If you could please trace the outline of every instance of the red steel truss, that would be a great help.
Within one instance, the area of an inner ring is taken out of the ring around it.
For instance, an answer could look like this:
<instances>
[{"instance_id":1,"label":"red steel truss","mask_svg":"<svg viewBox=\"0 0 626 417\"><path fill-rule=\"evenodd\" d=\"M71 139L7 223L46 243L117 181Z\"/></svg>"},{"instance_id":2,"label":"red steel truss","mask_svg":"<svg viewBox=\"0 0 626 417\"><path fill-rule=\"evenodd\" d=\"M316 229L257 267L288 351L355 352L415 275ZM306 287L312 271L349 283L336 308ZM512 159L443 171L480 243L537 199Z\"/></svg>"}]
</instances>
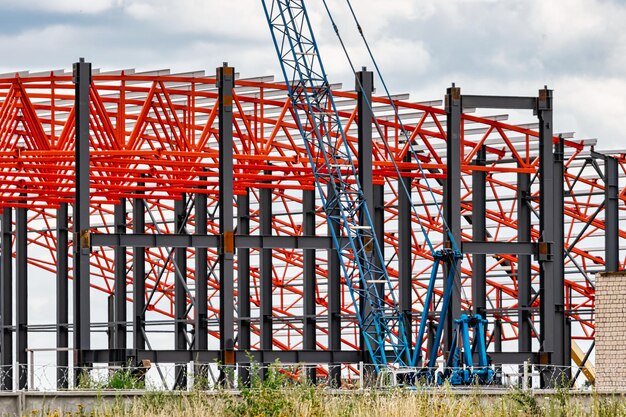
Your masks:
<instances>
[{"instance_id":1,"label":"red steel truss","mask_svg":"<svg viewBox=\"0 0 626 417\"><path fill-rule=\"evenodd\" d=\"M200 73L172 75L165 71L139 74L124 72L94 73L90 99L91 151L91 224L94 233L113 233L113 207L122 198L145 198L150 216L146 233L173 233L173 204L183 193L199 193L198 185L206 186L210 213L216 209L218 190L218 135L215 79ZM56 272L55 208L62 202L72 203L74 196L74 86L70 73L37 74L0 77L0 207L28 207L28 245L34 248L28 263L49 272ZM268 78L238 79L233 99L234 119L234 164L235 194L251 191L251 235L258 234L259 189L272 188L274 236L298 236L302 234L302 189L312 189L313 179L284 86ZM462 214L471 216L472 170L487 171L487 226L490 241L514 241L516 237L516 173L536 174L538 165L537 132L533 126L507 124L503 115L481 117L468 112L462 116L463 161L462 166ZM597 164L588 162L595 140L566 139L565 144L565 242L571 256L566 259L566 309L573 321L573 338L593 339L594 273L604 270L603 234L604 222L602 211L594 216L604 199L604 183ZM441 220L413 163L402 162L408 148L387 98L374 98L374 112L385 136L374 138L374 182L385 186L385 243L390 277L397 278L397 177L392 160L414 180L412 194L422 224L437 246L441 246ZM302 313L302 250L274 249L274 347L294 350L302 347L302 329L297 319ZM418 142L422 164L438 199L442 198L442 179L446 177L445 114L440 103L412 103L404 95L394 101L411 138ZM516 255L499 255L488 258L487 288L488 308L501 311L504 340L516 340L517 328L514 312L517 304ZM146 251L150 311L173 318L174 269L164 248L153 248ZM420 312L432 259L418 231L417 220L413 214L413 288L414 310ZM91 256L92 288L107 293L113 293L113 251L95 247ZM356 156L356 93L336 89L334 93L351 148ZM344 293L342 311L345 315L342 339L346 348L357 348L359 339L349 295ZM326 284L327 258L321 253L318 260L317 312L324 316L327 305ZM463 263L461 294L465 309L471 305L472 258L468 254ZM209 276L209 322L216 320L219 310L217 275ZM619 159L621 214L626 202L626 154L610 153ZM258 270L253 262L251 273L253 315L259 311ZM472 164L482 145L487 147L487 164L483 167ZM317 226L319 235L327 234L322 208L318 209ZM463 223L463 238L471 239L471 223ZM209 231L218 235L218 222L209 218ZM538 286L538 265L533 264L533 285ZM538 220L533 220L532 238L538 239ZM209 326L212 337L219 338L217 324ZM217 253L209 248L210 265L216 262ZM626 228L618 230L622 244L626 238ZM318 338L319 348L326 347L324 337ZM193 280L195 271L191 267L185 272ZM320 323L318 332L324 334L327 327ZM258 323L252 323L253 332L258 332ZM190 249L187 256L192 260L195 252ZM533 185L533 194L538 195L538 185ZM381 143L387 141L391 154ZM130 255L127 268L133 267ZM193 230L193 216L188 225Z\"/></svg>"}]
</instances>

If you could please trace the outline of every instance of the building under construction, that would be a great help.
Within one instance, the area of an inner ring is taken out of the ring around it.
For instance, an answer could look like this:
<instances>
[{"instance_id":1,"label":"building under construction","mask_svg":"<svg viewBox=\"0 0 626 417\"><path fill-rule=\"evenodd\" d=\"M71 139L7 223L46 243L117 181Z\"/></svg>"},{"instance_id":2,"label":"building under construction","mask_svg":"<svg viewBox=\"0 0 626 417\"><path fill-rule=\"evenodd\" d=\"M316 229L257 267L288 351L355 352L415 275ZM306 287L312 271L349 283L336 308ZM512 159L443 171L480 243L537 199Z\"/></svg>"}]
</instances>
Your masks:
<instances>
[{"instance_id":1,"label":"building under construction","mask_svg":"<svg viewBox=\"0 0 626 417\"><path fill-rule=\"evenodd\" d=\"M315 364L309 376L338 384L345 375L359 371L358 362L370 362L363 327L363 296L354 298L352 275L346 274L359 260L341 261L336 244L347 237L341 229L333 232L326 204L333 187L321 191L287 85L270 77L241 78L225 63L215 74L121 71L100 73L81 59L72 72L24 73L0 75L0 207L1 213L0 300L0 386L6 390L27 388L31 343L46 331L46 347L56 351L59 389L68 385L67 368L98 364L137 365L143 362L179 364L176 386L186 385L183 369L189 363L237 365L257 363ZM330 84L345 144L355 158L336 170L344 172L352 165L369 211L388 280L392 287L384 297L400 311L402 325L389 330L415 348L446 357L453 342L453 320L466 311L487 318L486 345L493 365L530 363L563 367L588 362L594 348L594 274L625 269L626 226L620 224L626 209L626 153L604 150L601 142L553 130L553 112L558 112L558 93L544 87L523 97L468 95L457 85L442 91L443 101L414 102L406 95L374 98L371 72L359 71L354 92ZM460 247L460 271L454 277L445 323L440 323L445 275L439 276L428 298L434 250L450 247L447 229ZM46 291L50 314L33 322L31 291ZM507 124L509 110L526 115L527 124ZM436 339L438 326L444 330L441 344Z\"/></svg>"}]
</instances>

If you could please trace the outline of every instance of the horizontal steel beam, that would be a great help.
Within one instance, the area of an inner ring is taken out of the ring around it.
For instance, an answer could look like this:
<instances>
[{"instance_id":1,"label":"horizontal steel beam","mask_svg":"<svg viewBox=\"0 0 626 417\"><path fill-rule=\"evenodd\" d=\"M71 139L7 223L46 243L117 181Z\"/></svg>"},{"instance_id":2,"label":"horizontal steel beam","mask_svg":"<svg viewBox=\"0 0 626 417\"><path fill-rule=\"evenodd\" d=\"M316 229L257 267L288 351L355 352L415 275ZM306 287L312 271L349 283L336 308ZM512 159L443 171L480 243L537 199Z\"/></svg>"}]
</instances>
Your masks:
<instances>
[{"instance_id":1,"label":"horizontal steel beam","mask_svg":"<svg viewBox=\"0 0 626 417\"><path fill-rule=\"evenodd\" d=\"M526 361L535 364L539 364L539 357L537 353L533 352L489 352L488 354L491 359L492 363L497 365L502 364L522 364ZM478 359L477 355L475 355L473 360L477 361Z\"/></svg>"},{"instance_id":2,"label":"horizontal steel beam","mask_svg":"<svg viewBox=\"0 0 626 417\"><path fill-rule=\"evenodd\" d=\"M220 244L220 235L214 235L154 234L92 234L91 241L92 246L97 247L105 246L110 247L171 247L217 248ZM279 248L302 249L333 249L334 245L330 236L262 236L235 236L235 248Z\"/></svg>"},{"instance_id":3,"label":"horizontal steel beam","mask_svg":"<svg viewBox=\"0 0 626 417\"><path fill-rule=\"evenodd\" d=\"M331 249L335 247L330 236L242 236L235 236L235 246L241 248L283 248L306 249Z\"/></svg>"},{"instance_id":4,"label":"horizontal steel beam","mask_svg":"<svg viewBox=\"0 0 626 417\"><path fill-rule=\"evenodd\" d=\"M536 254L536 244L532 242L462 242L462 249L463 253L472 254L508 254L531 255Z\"/></svg>"},{"instance_id":5,"label":"horizontal steel beam","mask_svg":"<svg viewBox=\"0 0 626 417\"><path fill-rule=\"evenodd\" d=\"M115 350L102 349L98 350L83 351L84 358L91 363L123 362L124 355L135 358L137 362L146 359L154 363L180 363L194 361L198 363L214 363L222 358L222 353L218 350L140 350L136 351L130 350ZM272 363L277 360L283 363L358 363L362 358L361 352L357 351L302 350L283 351L279 350L245 351L236 350L235 355L235 363Z\"/></svg>"},{"instance_id":6,"label":"horizontal steel beam","mask_svg":"<svg viewBox=\"0 0 626 417\"><path fill-rule=\"evenodd\" d=\"M524 97L502 96L493 96L471 95L462 94L462 106L465 108L478 108L501 109L527 109L532 110L536 108L537 102L536 97Z\"/></svg>"},{"instance_id":7,"label":"horizontal steel beam","mask_svg":"<svg viewBox=\"0 0 626 417\"><path fill-rule=\"evenodd\" d=\"M134 357L138 362L145 359L149 360L153 363L180 363L194 361L198 363L214 363L222 358L222 353L218 350L118 350L98 349L98 350L83 351L85 360L91 363L123 362L125 357ZM363 358L360 351L303 350L293 350L289 351L277 350L256 350L252 351L234 350L235 363L271 363L278 361L285 364L302 363L357 363ZM538 363L538 354L533 352L489 352L493 364L520 364L527 360L531 363Z\"/></svg>"},{"instance_id":8,"label":"horizontal steel beam","mask_svg":"<svg viewBox=\"0 0 626 417\"><path fill-rule=\"evenodd\" d=\"M179 234L162 234L160 235L154 234L91 234L91 245L97 247L101 246L114 247L142 247L146 248L151 247L169 247L173 248L188 247L210 247L215 248L219 246L220 239L220 235L201 235Z\"/></svg>"}]
</instances>

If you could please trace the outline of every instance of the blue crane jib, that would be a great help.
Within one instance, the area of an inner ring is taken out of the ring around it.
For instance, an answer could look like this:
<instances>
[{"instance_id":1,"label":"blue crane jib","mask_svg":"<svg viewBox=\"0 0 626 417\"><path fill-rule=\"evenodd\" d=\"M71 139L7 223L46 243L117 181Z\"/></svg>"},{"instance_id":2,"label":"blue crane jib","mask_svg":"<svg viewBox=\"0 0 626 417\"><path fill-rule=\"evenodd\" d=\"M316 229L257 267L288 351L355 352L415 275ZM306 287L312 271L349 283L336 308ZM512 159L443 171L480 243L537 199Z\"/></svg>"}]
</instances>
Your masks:
<instances>
[{"instance_id":1,"label":"blue crane jib","mask_svg":"<svg viewBox=\"0 0 626 417\"><path fill-rule=\"evenodd\" d=\"M410 365L410 345L406 339L403 320L386 268L367 205L358 181L351 151L342 126L303 1L277 0L262 1L295 114L295 119L305 145L313 172L317 189L324 208L345 281L352 299L365 345L376 368L390 364ZM365 300L365 308L361 311L358 300Z\"/></svg>"},{"instance_id":2,"label":"blue crane jib","mask_svg":"<svg viewBox=\"0 0 626 417\"><path fill-rule=\"evenodd\" d=\"M440 263L446 264L448 272L434 344L425 367L415 375L424 375L433 383L436 379L434 370L449 303L462 256L446 224L444 232L448 239L448 246L436 251L422 226L425 240L432 252L434 261L419 328L415 350L406 338L404 318L398 304L375 232L374 225L358 180L351 150L340 120L303 0L261 0L287 87L296 122L305 146L342 270L355 310L364 344L377 371L391 364L401 366L422 366L421 348ZM474 339L484 338L484 326L474 327ZM486 362L486 349L481 349L479 363ZM339 32L324 0L325 6L338 36ZM418 161L419 169L428 184L425 174ZM405 187L404 193L411 193Z\"/></svg>"}]
</instances>

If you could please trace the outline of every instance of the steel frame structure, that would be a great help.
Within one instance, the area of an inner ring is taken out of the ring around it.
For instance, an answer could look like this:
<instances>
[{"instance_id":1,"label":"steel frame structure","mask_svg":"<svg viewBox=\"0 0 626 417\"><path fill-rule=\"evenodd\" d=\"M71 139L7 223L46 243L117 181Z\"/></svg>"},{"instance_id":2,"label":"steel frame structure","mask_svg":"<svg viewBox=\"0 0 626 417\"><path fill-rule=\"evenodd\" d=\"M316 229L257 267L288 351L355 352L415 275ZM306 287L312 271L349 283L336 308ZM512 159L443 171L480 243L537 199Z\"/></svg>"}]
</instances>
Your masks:
<instances>
[{"instance_id":1,"label":"steel frame structure","mask_svg":"<svg viewBox=\"0 0 626 417\"><path fill-rule=\"evenodd\" d=\"M202 73L170 74L166 71L100 73L81 60L70 75L62 71L37 74L21 73L0 76L0 206L2 210L0 264L0 366L25 365L29 334L48 328L57 331L57 348L67 348L72 335L76 365L146 359L182 364L190 361L235 364L254 360L330 364L318 372L340 383L340 366L366 359L352 301L346 288L319 198L314 194L314 178L284 85L273 82L272 78L236 79L234 69L224 64L212 78ZM623 269L626 229L619 227L626 203L626 152L596 152L596 141L552 134L552 92L546 88L529 97L469 96L455 86L447 90L445 109L440 102L413 103L403 94L393 98L438 198L445 200L445 217L465 253L450 309L455 318L465 309L483 313L489 321L489 349L495 363L517 364L526 359L558 365L569 364L569 340L593 340L594 273ZM384 130L384 138L372 136L371 122L359 104L359 91L342 91L334 84L333 93L349 148L357 158L359 181L372 187L368 202L387 268L406 327L406 337L415 348L426 349L432 332L415 342L433 258L418 235L413 204L436 249L443 246L442 220L430 201L387 98L372 97L373 115ZM56 276L56 321L46 326L29 323L28 265ZM477 116L475 109L526 109L537 113L539 124L507 125L505 114ZM92 321L94 291L111 295L111 314L105 323ZM3 371L0 386L5 389L26 387L24 367L18 367L17 376ZM152 347L150 337L158 327L167 326L174 335L172 346ZM102 326L110 330L109 345L93 345L90 332ZM438 319L442 286L438 285L431 303L430 324ZM73 320L69 320L68 279L73 279ZM68 366L67 352L58 352L57 365ZM398 191L400 181L411 189L411 200ZM393 168L392 159L403 170L400 179ZM186 384L182 371L177 386ZM68 383L59 375L59 387ZM356 76L370 78L365 70Z\"/></svg>"}]
</instances>

